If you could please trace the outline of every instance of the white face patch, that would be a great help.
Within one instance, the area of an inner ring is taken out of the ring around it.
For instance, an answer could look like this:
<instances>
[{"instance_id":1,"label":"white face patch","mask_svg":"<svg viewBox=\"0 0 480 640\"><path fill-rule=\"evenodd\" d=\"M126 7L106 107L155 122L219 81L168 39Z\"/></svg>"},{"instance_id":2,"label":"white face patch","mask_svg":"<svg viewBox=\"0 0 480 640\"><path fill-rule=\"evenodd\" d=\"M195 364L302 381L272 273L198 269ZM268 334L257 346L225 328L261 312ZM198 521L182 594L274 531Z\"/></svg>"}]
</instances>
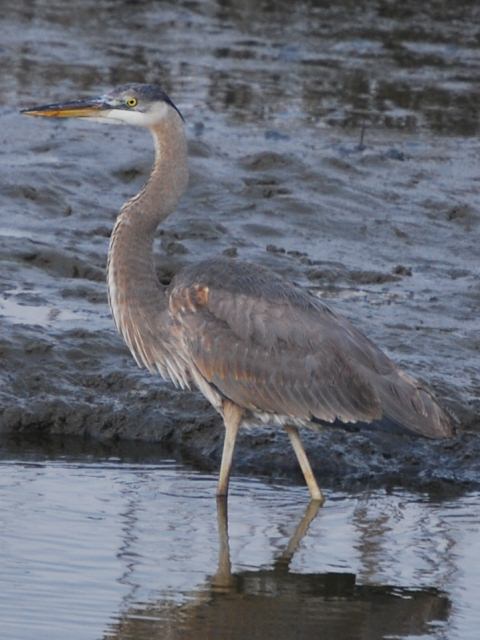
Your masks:
<instances>
[{"instance_id":1,"label":"white face patch","mask_svg":"<svg viewBox=\"0 0 480 640\"><path fill-rule=\"evenodd\" d=\"M148 112L142 112L131 109L113 109L104 111L102 115L102 120L113 121L111 122L121 123L148 128L155 125L166 116L169 108L166 103L161 102L153 104Z\"/></svg>"}]
</instances>

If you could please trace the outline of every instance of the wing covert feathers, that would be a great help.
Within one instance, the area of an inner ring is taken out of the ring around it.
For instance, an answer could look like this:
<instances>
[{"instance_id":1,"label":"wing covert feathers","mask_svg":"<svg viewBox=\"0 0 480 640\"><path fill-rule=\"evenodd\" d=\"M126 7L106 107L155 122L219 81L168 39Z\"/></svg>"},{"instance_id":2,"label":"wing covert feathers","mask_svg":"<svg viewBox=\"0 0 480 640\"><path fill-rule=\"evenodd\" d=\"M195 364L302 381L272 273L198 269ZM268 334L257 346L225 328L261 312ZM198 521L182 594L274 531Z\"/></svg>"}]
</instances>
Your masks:
<instances>
[{"instance_id":1,"label":"wing covert feathers","mask_svg":"<svg viewBox=\"0 0 480 640\"><path fill-rule=\"evenodd\" d=\"M414 432L429 437L451 436L452 427L448 417L437 404L431 393L397 367L389 358L347 320L336 314L306 291L288 283L275 274L256 265L226 260L209 260L182 271L173 281L169 293L169 311L190 359L202 377L229 399L245 409L281 415L307 421L313 418L328 422L370 422L385 417Z\"/></svg>"}]
</instances>

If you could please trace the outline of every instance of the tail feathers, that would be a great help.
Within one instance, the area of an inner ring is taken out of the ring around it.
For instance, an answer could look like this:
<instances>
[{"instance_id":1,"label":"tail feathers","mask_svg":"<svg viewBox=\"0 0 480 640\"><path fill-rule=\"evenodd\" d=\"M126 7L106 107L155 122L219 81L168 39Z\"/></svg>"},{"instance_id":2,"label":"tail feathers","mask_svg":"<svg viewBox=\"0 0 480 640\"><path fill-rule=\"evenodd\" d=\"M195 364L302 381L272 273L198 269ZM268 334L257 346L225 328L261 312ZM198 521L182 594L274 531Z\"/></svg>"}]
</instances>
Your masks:
<instances>
[{"instance_id":1,"label":"tail feathers","mask_svg":"<svg viewBox=\"0 0 480 640\"><path fill-rule=\"evenodd\" d=\"M448 415L437 403L431 392L421 386L421 384L397 368L395 374L382 379L379 392L384 416L412 432L430 438L440 438L451 437L454 433L454 427L451 419Z\"/></svg>"}]
</instances>

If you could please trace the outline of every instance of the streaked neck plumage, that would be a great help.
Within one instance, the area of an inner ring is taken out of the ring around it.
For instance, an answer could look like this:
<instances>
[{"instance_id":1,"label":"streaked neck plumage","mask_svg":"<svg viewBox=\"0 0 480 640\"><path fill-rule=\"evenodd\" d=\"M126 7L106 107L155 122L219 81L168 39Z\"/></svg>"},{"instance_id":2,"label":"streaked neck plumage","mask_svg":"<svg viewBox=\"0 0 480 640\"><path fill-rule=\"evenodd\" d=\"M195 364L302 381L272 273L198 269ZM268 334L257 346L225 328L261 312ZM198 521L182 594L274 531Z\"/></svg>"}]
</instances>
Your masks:
<instances>
[{"instance_id":1,"label":"streaked neck plumage","mask_svg":"<svg viewBox=\"0 0 480 640\"><path fill-rule=\"evenodd\" d=\"M107 275L110 304L117 328L124 338L138 364L146 366L152 370L158 368L154 345L149 345L149 336L158 331L159 316L167 305L164 288L156 276L153 254L154 233L158 225L174 210L188 182L187 145L183 123L178 113L169 106L165 116L151 128L155 144L155 159L150 178L140 192L123 206L118 217L111 237L108 260Z\"/></svg>"}]
</instances>

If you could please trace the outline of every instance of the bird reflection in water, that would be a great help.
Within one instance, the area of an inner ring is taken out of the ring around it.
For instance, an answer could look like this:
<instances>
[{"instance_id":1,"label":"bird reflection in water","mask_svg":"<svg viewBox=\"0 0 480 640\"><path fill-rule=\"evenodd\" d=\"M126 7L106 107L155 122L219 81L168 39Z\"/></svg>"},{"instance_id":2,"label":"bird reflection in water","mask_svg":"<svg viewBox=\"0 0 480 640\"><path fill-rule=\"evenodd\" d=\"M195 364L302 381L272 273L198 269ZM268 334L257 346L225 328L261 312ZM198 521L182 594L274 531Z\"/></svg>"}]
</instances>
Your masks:
<instances>
[{"instance_id":1,"label":"bird reflection in water","mask_svg":"<svg viewBox=\"0 0 480 640\"><path fill-rule=\"evenodd\" d=\"M446 594L435 588L410 588L386 585L362 585L356 583L356 574L347 572L295 573L290 568L293 557L320 507L319 501L311 501L284 551L278 555L271 568L244 570L232 573L228 529L227 501L223 498L217 498L217 507L219 543L219 557L217 572L201 587L189 594L188 603L174 604L166 597L155 602L133 604L106 633L104 637L128 640L282 640L323 638L321 640L379 640L384 638L434 634L448 619L451 607L450 601Z\"/></svg>"}]
</instances>

